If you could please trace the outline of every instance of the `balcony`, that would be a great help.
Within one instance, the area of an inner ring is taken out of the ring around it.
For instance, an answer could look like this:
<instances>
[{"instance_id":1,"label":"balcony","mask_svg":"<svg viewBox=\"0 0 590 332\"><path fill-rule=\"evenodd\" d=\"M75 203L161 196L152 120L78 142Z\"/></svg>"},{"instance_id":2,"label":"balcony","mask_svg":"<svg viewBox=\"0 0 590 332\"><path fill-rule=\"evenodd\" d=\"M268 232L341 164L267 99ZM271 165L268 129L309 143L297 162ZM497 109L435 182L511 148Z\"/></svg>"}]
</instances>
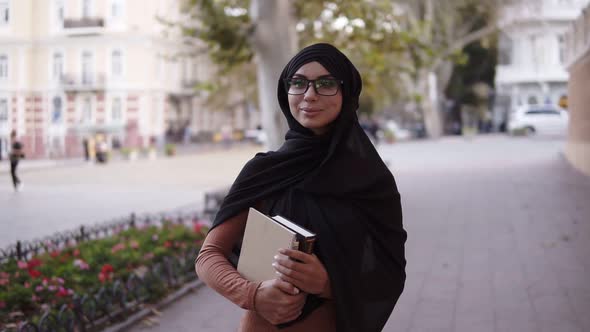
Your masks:
<instances>
[{"instance_id":1,"label":"balcony","mask_svg":"<svg viewBox=\"0 0 590 332\"><path fill-rule=\"evenodd\" d=\"M81 74L77 75L71 74L66 74L61 77L60 82L61 86L65 92L94 92L103 91L105 88L105 82L106 82L104 74Z\"/></svg>"},{"instance_id":2,"label":"balcony","mask_svg":"<svg viewBox=\"0 0 590 332\"><path fill-rule=\"evenodd\" d=\"M520 65L516 65L500 65L496 67L496 76L495 80L498 85L508 84L517 84L541 82L567 82L568 74L562 66L544 66L541 68L536 68L532 66Z\"/></svg>"},{"instance_id":3,"label":"balcony","mask_svg":"<svg viewBox=\"0 0 590 332\"><path fill-rule=\"evenodd\" d=\"M537 0L539 1L521 2L517 2L511 5L508 5L501 11L500 26L507 26L520 23L529 22L544 22L557 21L566 22L575 20L581 12L582 6L584 6L586 0L567 0L563 1L549 0Z\"/></svg>"},{"instance_id":4,"label":"balcony","mask_svg":"<svg viewBox=\"0 0 590 332\"><path fill-rule=\"evenodd\" d=\"M104 31L105 25L103 18L94 17L85 17L83 18L70 18L64 20L63 25L64 31L66 35L74 36L95 35L100 34Z\"/></svg>"}]
</instances>

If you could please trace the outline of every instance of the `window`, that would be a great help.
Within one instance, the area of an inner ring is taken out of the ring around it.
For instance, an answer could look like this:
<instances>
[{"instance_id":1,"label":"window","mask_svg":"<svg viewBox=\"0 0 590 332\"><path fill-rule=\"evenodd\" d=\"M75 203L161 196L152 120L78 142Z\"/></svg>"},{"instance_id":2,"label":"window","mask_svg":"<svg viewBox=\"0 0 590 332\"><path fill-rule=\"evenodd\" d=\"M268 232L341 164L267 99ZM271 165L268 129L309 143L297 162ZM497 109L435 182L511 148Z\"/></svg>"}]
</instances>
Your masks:
<instances>
[{"instance_id":1,"label":"window","mask_svg":"<svg viewBox=\"0 0 590 332\"><path fill-rule=\"evenodd\" d=\"M528 115L555 115L559 116L560 114L560 112L552 108L531 108L530 110L525 113Z\"/></svg>"},{"instance_id":2,"label":"window","mask_svg":"<svg viewBox=\"0 0 590 332\"><path fill-rule=\"evenodd\" d=\"M91 17L92 13L92 0L82 0L82 17L85 18Z\"/></svg>"},{"instance_id":3,"label":"window","mask_svg":"<svg viewBox=\"0 0 590 332\"><path fill-rule=\"evenodd\" d=\"M55 96L52 101L52 107L51 120L53 124L57 124L62 123L63 113L63 105L61 97L57 96Z\"/></svg>"},{"instance_id":4,"label":"window","mask_svg":"<svg viewBox=\"0 0 590 332\"><path fill-rule=\"evenodd\" d=\"M63 56L61 53L57 52L53 54L53 65L52 76L55 81L56 81L60 80L63 75Z\"/></svg>"},{"instance_id":5,"label":"window","mask_svg":"<svg viewBox=\"0 0 590 332\"><path fill-rule=\"evenodd\" d=\"M92 64L93 60L93 56L91 52L82 52L82 83L85 84L92 84L93 78L92 76L93 72L93 68Z\"/></svg>"},{"instance_id":6,"label":"window","mask_svg":"<svg viewBox=\"0 0 590 332\"><path fill-rule=\"evenodd\" d=\"M6 99L0 99L0 124L2 124L8 122L8 100Z\"/></svg>"},{"instance_id":7,"label":"window","mask_svg":"<svg viewBox=\"0 0 590 332\"><path fill-rule=\"evenodd\" d=\"M90 97L85 97L82 101L82 110L80 122L83 123L90 123L92 118L92 101Z\"/></svg>"},{"instance_id":8,"label":"window","mask_svg":"<svg viewBox=\"0 0 590 332\"><path fill-rule=\"evenodd\" d=\"M0 26L9 24L10 20L10 9L9 0L0 0Z\"/></svg>"},{"instance_id":9,"label":"window","mask_svg":"<svg viewBox=\"0 0 590 332\"><path fill-rule=\"evenodd\" d=\"M58 24L63 23L63 22L65 15L64 0L55 0L55 14L56 20Z\"/></svg>"},{"instance_id":10,"label":"window","mask_svg":"<svg viewBox=\"0 0 590 332\"><path fill-rule=\"evenodd\" d=\"M120 97L115 97L112 99L111 114L111 120L114 122L121 122L122 120L122 101Z\"/></svg>"},{"instance_id":11,"label":"window","mask_svg":"<svg viewBox=\"0 0 590 332\"><path fill-rule=\"evenodd\" d=\"M538 100L536 96L529 96L528 99L528 104L538 104Z\"/></svg>"},{"instance_id":12,"label":"window","mask_svg":"<svg viewBox=\"0 0 590 332\"><path fill-rule=\"evenodd\" d=\"M8 57L5 55L0 55L0 80L4 80L8 78Z\"/></svg>"},{"instance_id":13,"label":"window","mask_svg":"<svg viewBox=\"0 0 590 332\"><path fill-rule=\"evenodd\" d=\"M559 58L559 62L560 64L564 64L565 63L566 53L566 46L565 35L563 34L559 34L561 35L558 35Z\"/></svg>"},{"instance_id":14,"label":"window","mask_svg":"<svg viewBox=\"0 0 590 332\"><path fill-rule=\"evenodd\" d=\"M123 72L123 65L122 52L119 50L114 50L111 55L111 64L112 76L117 77L118 77L122 76Z\"/></svg>"},{"instance_id":15,"label":"window","mask_svg":"<svg viewBox=\"0 0 590 332\"><path fill-rule=\"evenodd\" d=\"M121 0L111 0L111 17L116 20L121 19L123 13L122 2Z\"/></svg>"},{"instance_id":16,"label":"window","mask_svg":"<svg viewBox=\"0 0 590 332\"><path fill-rule=\"evenodd\" d=\"M509 65L512 63L513 43L512 39L508 36L505 34L500 35L499 46L498 63L501 65Z\"/></svg>"}]
</instances>

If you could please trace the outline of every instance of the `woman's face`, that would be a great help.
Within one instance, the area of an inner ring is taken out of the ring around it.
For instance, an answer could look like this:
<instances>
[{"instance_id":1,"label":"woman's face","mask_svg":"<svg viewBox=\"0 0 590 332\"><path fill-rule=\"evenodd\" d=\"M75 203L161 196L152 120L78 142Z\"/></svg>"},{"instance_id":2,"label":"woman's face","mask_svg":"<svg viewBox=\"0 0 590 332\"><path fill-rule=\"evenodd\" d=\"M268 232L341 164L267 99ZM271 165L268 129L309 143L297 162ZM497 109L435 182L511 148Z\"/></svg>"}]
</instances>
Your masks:
<instances>
[{"instance_id":1,"label":"woman's face","mask_svg":"<svg viewBox=\"0 0 590 332\"><path fill-rule=\"evenodd\" d=\"M323 134L329 129L329 125L335 120L341 111L342 105L342 95L340 85L336 94L331 96L320 95L315 91L313 82L311 83L304 94L298 95L289 94L288 97L290 111L293 116L302 126L311 130L317 135ZM292 78L302 78L310 80L315 80L319 78L335 79L319 62L310 62L299 68Z\"/></svg>"}]
</instances>

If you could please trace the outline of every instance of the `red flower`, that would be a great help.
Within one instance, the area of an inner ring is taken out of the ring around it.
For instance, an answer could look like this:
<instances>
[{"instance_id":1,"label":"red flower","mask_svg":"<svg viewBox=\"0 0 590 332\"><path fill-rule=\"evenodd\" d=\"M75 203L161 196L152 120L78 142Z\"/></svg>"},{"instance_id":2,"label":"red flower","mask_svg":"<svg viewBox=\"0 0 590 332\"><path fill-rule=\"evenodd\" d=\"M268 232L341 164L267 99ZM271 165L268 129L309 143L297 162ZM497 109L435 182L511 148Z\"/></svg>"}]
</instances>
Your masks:
<instances>
[{"instance_id":1,"label":"red flower","mask_svg":"<svg viewBox=\"0 0 590 332\"><path fill-rule=\"evenodd\" d=\"M0 301L0 309L2 309L6 308L6 302L2 301Z\"/></svg>"},{"instance_id":2,"label":"red flower","mask_svg":"<svg viewBox=\"0 0 590 332\"><path fill-rule=\"evenodd\" d=\"M194 232L197 233L201 233L201 231L204 225L200 222L198 221L194 223L193 228Z\"/></svg>"},{"instance_id":3,"label":"red flower","mask_svg":"<svg viewBox=\"0 0 590 332\"><path fill-rule=\"evenodd\" d=\"M42 263L40 259L35 258L28 261L27 266L28 269L32 269L41 265L42 265Z\"/></svg>"},{"instance_id":4,"label":"red flower","mask_svg":"<svg viewBox=\"0 0 590 332\"><path fill-rule=\"evenodd\" d=\"M79 257L80 255L80 251L79 249L75 249L73 252L73 254L75 257Z\"/></svg>"},{"instance_id":5,"label":"red flower","mask_svg":"<svg viewBox=\"0 0 590 332\"><path fill-rule=\"evenodd\" d=\"M56 250L54 252L53 250L50 254L51 257L54 258L59 256L60 252Z\"/></svg>"},{"instance_id":6,"label":"red flower","mask_svg":"<svg viewBox=\"0 0 590 332\"><path fill-rule=\"evenodd\" d=\"M98 276L100 282L104 283L105 281L110 280L113 278L114 268L109 264L105 264L101 269L101 271Z\"/></svg>"},{"instance_id":7,"label":"red flower","mask_svg":"<svg viewBox=\"0 0 590 332\"><path fill-rule=\"evenodd\" d=\"M65 297L69 296L69 294L68 290L63 287L60 287L57 293L56 292L56 296L61 297Z\"/></svg>"},{"instance_id":8,"label":"red flower","mask_svg":"<svg viewBox=\"0 0 590 332\"><path fill-rule=\"evenodd\" d=\"M37 278L41 276L42 275L40 271L35 270L31 268L32 269L28 269L28 271L29 275L33 278Z\"/></svg>"},{"instance_id":9,"label":"red flower","mask_svg":"<svg viewBox=\"0 0 590 332\"><path fill-rule=\"evenodd\" d=\"M164 246L164 247L169 248L173 245L172 244L171 241L165 241Z\"/></svg>"},{"instance_id":10,"label":"red flower","mask_svg":"<svg viewBox=\"0 0 590 332\"><path fill-rule=\"evenodd\" d=\"M101 269L101 273L105 274L114 272L114 269L112 265L108 264L104 264Z\"/></svg>"}]
</instances>

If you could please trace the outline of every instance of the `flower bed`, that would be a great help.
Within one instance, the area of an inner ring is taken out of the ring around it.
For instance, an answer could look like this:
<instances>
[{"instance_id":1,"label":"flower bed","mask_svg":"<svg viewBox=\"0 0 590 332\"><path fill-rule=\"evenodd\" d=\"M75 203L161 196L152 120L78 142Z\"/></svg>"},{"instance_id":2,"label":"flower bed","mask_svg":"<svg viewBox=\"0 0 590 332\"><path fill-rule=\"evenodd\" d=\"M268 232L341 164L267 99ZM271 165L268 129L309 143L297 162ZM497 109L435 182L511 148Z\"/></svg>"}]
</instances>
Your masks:
<instances>
[{"instance_id":1,"label":"flower bed","mask_svg":"<svg viewBox=\"0 0 590 332\"><path fill-rule=\"evenodd\" d=\"M110 237L99 239L91 239L74 243L70 241L57 246L49 242L43 252L27 260L9 259L0 266L0 330L23 330L26 325L33 325L37 328L45 327L69 330L92 330L121 318L140 307L142 303L155 302L183 283L194 277L193 261L208 228L194 218L187 222L175 222L165 218L157 225L149 223L139 227L132 223L130 227L119 226Z\"/></svg>"}]
</instances>

